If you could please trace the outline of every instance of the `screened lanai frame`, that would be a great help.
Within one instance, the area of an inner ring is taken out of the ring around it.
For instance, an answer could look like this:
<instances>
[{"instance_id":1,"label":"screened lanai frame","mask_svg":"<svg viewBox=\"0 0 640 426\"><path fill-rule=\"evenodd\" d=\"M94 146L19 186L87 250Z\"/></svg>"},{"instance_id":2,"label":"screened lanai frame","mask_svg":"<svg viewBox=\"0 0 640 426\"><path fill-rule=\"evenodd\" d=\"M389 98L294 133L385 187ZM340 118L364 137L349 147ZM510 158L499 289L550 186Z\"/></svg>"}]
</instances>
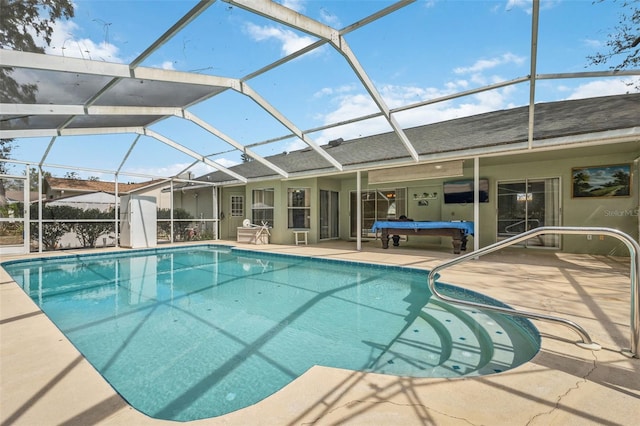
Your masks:
<instances>
[{"instance_id":1,"label":"screened lanai frame","mask_svg":"<svg viewBox=\"0 0 640 426\"><path fill-rule=\"evenodd\" d=\"M115 175L114 192L109 203L111 207L100 219L91 219L76 217L59 217L49 218L43 212L45 203L64 203L64 197L46 201L42 195L35 201L27 202L27 191L31 186L31 176L30 169L37 171L38 181L38 194L44 194L42 167L37 167L27 162L6 160L19 168L23 167L23 175L0 175L0 179L22 181L25 187L24 216L0 216L0 225L10 225L20 219L24 219L24 230L20 231L23 239L20 243L8 244L0 243L0 251L8 254L15 253L73 248L92 248L119 247L119 241L121 217L120 194L119 188L123 185L118 180L118 174ZM157 228L158 244L188 241L218 239L218 206L217 202L218 190L214 184L175 177L157 180L128 193L133 194L144 191L151 187L164 187L163 191L169 194L169 217L160 217L161 205L158 206ZM179 191L193 193L197 198L198 191L212 190L212 217L176 217L174 194ZM49 226L56 227L65 224L71 226L86 226L92 224L108 224L113 230L100 233L92 245L84 245L81 237L73 237L77 231L73 229L67 229L63 235L71 235L65 243L58 238L55 247L49 245L51 238L46 240L42 237L47 234L44 228ZM64 169L76 171L87 170L77 167L59 166ZM82 245L64 246L74 240ZM34 210L37 211L37 217L32 219L31 215ZM101 172L91 168L91 172ZM146 175L137 175L141 177L151 177ZM165 238L160 240L163 233ZM37 245L31 245L37 241Z\"/></svg>"},{"instance_id":2,"label":"screened lanai frame","mask_svg":"<svg viewBox=\"0 0 640 426\"><path fill-rule=\"evenodd\" d=\"M538 21L540 5L538 0L533 0L531 16L530 73L526 76L395 108L390 108L348 44L344 36L386 16L414 2L410 0L399 1L353 24L337 30L274 2L259 0L224 0L231 5L315 37L317 41L298 51L240 78L234 78L142 67L142 63L212 5L216 0L206 0L198 3L134 60L128 64L123 64L7 50L0 50L1 65L16 70L27 70L34 75L71 82L81 76L83 83L77 85L79 98L65 103L54 102L31 104L13 102L0 104L2 112L1 138L51 137L51 141L39 163L25 166L37 166L39 171L46 167L60 167L47 164L47 155L59 137L77 135L130 134L137 135L117 170L102 171L114 175L116 183L129 154L142 136L151 138L192 158L193 162L185 172L199 162L228 175L229 179L222 183L212 183L179 179L180 175L148 177L168 179L173 194L173 182L181 182L189 190L189 185L210 186L244 184L260 178L251 178L232 170L209 158L221 154L196 152L183 142L173 140L151 129L153 125L174 116L199 127L228 144L231 150L240 152L265 166L282 179L333 173L365 171L371 167L366 164L344 166L310 136L320 131L376 118L383 118L401 142L408 155L406 161L393 160L393 165L433 162L433 158L420 155L395 117L400 113L425 106L518 84L529 84L528 148L533 144L536 85L539 80L608 77L640 74L636 71L612 71L545 74L537 74ZM360 82L377 107L377 112L315 128L303 130L290 120L249 84L251 80L324 45L329 45L339 53ZM290 133L263 141L244 145L216 128L192 112L189 108L229 90L243 94L286 128ZM254 151L258 146L298 138L330 165L330 172L317 170L293 171L276 165ZM122 93L139 92L144 101L136 103ZM385 166L385 160L376 161L376 167ZM76 164L67 169L86 170ZM206 220L218 221L214 206L214 216ZM118 207L114 219L117 230ZM38 217L38 224L42 227L42 218Z\"/></svg>"}]
</instances>

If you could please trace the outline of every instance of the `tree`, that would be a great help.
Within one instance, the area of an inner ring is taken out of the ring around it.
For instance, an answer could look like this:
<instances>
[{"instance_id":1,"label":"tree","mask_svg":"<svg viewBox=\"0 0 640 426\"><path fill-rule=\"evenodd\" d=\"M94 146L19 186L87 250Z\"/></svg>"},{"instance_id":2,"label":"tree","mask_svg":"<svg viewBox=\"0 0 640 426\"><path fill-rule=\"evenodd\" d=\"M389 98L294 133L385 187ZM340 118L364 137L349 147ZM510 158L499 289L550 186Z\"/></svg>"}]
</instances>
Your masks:
<instances>
[{"instance_id":1,"label":"tree","mask_svg":"<svg viewBox=\"0 0 640 426\"><path fill-rule=\"evenodd\" d=\"M74 17L74 8L71 0L0 0L0 48L39 53L44 53L44 46L39 46L33 36L40 37L48 46L51 42L55 22L60 19L68 19ZM0 69L0 97L3 103L36 103L37 84L20 84L11 76L14 72L13 68L4 67ZM14 139L2 139L0 143L0 159L9 159ZM5 190L1 180L0 183L0 200L5 196ZM0 173L6 173L6 166L5 162L0 162Z\"/></svg>"},{"instance_id":2,"label":"tree","mask_svg":"<svg viewBox=\"0 0 640 426\"><path fill-rule=\"evenodd\" d=\"M195 219L192 215L184 209L180 208L175 208L173 212L174 226L174 239L175 241L187 239L188 234L187 229L192 224L184 219ZM157 209L158 229L166 236L170 236L171 226L170 220L171 216L171 209Z\"/></svg>"},{"instance_id":3,"label":"tree","mask_svg":"<svg viewBox=\"0 0 640 426\"><path fill-rule=\"evenodd\" d=\"M68 19L74 17L74 10L73 3L69 0L0 0L0 43L0 48L40 53L44 53L44 47L38 45L32 34L43 39L48 46L51 42L55 22L60 19Z\"/></svg>"},{"instance_id":4,"label":"tree","mask_svg":"<svg viewBox=\"0 0 640 426\"><path fill-rule=\"evenodd\" d=\"M13 139L0 139L0 160L9 159L13 145L12 146ZM0 206L6 205L6 190L4 184L4 180L0 178ZM9 169L8 163L4 161L0 161L0 174L8 174Z\"/></svg>"},{"instance_id":5,"label":"tree","mask_svg":"<svg viewBox=\"0 0 640 426\"><path fill-rule=\"evenodd\" d=\"M599 52L592 56L587 57L592 65L596 65L614 62L610 67L611 70L633 69L640 67L640 0L613 0L622 6L622 12L620 16L618 24L611 31L606 42L607 52ZM605 0L597 0L598 4Z\"/></svg>"},{"instance_id":6,"label":"tree","mask_svg":"<svg viewBox=\"0 0 640 426\"><path fill-rule=\"evenodd\" d=\"M69 206L57 206L45 205L43 208L42 219L49 221L42 224L43 231L42 239L45 249L50 250L55 250L62 236L72 229L72 224L64 220L73 219L77 216L77 209ZM30 226L31 236L32 240L38 240L39 236L39 226ZM38 217L38 204L31 204L31 217ZM58 220L63 220L62 222L58 222Z\"/></svg>"},{"instance_id":7,"label":"tree","mask_svg":"<svg viewBox=\"0 0 640 426\"><path fill-rule=\"evenodd\" d=\"M38 169L34 167L29 168L30 190L32 191L38 191ZM50 177L52 177L52 174L48 171L43 171L42 174L42 179L44 180Z\"/></svg>"},{"instance_id":8,"label":"tree","mask_svg":"<svg viewBox=\"0 0 640 426\"><path fill-rule=\"evenodd\" d=\"M0 139L0 160L9 159L13 148L12 142L13 144L14 139ZM5 161L0 161L0 174L8 174L8 165Z\"/></svg>"},{"instance_id":9,"label":"tree","mask_svg":"<svg viewBox=\"0 0 640 426\"><path fill-rule=\"evenodd\" d=\"M76 218L80 220L91 219L102 219L106 221L102 222L80 222L76 223L73 229L76 233L78 239L84 247L95 247L96 242L99 237L114 231L113 227L114 213L113 209L104 213L98 209L78 209Z\"/></svg>"},{"instance_id":10,"label":"tree","mask_svg":"<svg viewBox=\"0 0 640 426\"><path fill-rule=\"evenodd\" d=\"M74 8L71 0L0 0L0 48L39 53L44 53L45 48L37 43L33 35L43 40L48 47L51 42L55 22L60 19L68 19L74 17ZM1 94L4 103L35 103L37 88L37 84L20 84L10 76L14 72L13 68L0 68Z\"/></svg>"}]
</instances>

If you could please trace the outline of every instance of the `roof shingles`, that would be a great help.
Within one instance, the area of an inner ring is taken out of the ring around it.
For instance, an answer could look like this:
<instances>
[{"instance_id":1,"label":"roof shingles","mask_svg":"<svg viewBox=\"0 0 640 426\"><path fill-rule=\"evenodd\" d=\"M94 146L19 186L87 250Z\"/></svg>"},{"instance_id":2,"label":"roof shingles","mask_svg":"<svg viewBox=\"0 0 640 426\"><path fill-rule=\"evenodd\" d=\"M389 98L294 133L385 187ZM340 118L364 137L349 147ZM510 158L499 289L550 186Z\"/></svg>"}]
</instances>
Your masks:
<instances>
[{"instance_id":1,"label":"roof shingles","mask_svg":"<svg viewBox=\"0 0 640 426\"><path fill-rule=\"evenodd\" d=\"M529 106L492 112L406 129L405 132L418 153L423 158L431 155L451 153L457 155L464 155L465 150L475 151L472 155L477 155L477 149L485 150L487 154L509 144L518 145L528 140L529 117ZM640 126L640 93L535 104L533 147L546 146L548 139L599 133L606 131L628 129ZM348 140L334 147L327 145L321 147L344 166L369 165L373 168L383 161L410 159L409 153L394 132ZM331 165L313 150L306 149L265 158L290 173L304 172L317 173L332 171ZM279 178L274 172L255 160L229 168L248 178ZM214 172L199 179L215 182L224 182L234 180L222 172Z\"/></svg>"}]
</instances>

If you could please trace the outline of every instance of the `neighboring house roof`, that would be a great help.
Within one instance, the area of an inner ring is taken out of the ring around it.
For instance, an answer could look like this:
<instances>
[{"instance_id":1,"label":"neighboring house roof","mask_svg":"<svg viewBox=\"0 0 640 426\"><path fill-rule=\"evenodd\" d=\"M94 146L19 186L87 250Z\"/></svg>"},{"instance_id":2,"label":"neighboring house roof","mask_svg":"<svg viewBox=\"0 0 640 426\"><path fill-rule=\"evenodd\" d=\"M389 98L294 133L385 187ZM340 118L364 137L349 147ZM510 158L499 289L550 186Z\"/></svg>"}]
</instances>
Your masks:
<instances>
[{"instance_id":1,"label":"neighboring house roof","mask_svg":"<svg viewBox=\"0 0 640 426\"><path fill-rule=\"evenodd\" d=\"M640 139L640 93L536 104L532 149L541 148L578 146L582 143L592 143L596 140ZM528 149L529 106L487 113L406 129L405 131L423 162L492 154L517 150L521 151ZM348 170L372 169L390 165L415 164L395 132L364 137L322 147ZM338 172L326 160L310 148L266 157L269 161L290 173L290 177L317 174L329 174ZM252 180L277 179L282 177L256 160L234 166L229 169ZM219 183L232 183L233 178L222 172L214 172L198 178L203 181Z\"/></svg>"},{"instance_id":2,"label":"neighboring house roof","mask_svg":"<svg viewBox=\"0 0 640 426\"><path fill-rule=\"evenodd\" d=\"M93 193L88 193L59 198L46 202L47 205L54 206L66 205L84 209L84 210L93 209L97 209L101 211L106 211L115 206L116 201L114 195L106 192L95 192Z\"/></svg>"},{"instance_id":3,"label":"neighboring house roof","mask_svg":"<svg viewBox=\"0 0 640 426\"><path fill-rule=\"evenodd\" d=\"M20 202L24 202L24 195L23 191L13 190L6 190L5 195L8 203ZM38 201L39 197L37 191L29 191L29 202Z\"/></svg>"},{"instance_id":4,"label":"neighboring house roof","mask_svg":"<svg viewBox=\"0 0 640 426\"><path fill-rule=\"evenodd\" d=\"M88 180L50 177L45 179L47 185L51 190L58 191L89 192L102 192L115 194L115 182L109 182ZM138 183L118 183L118 194L127 194L146 187L158 185L166 182L166 180L160 179Z\"/></svg>"}]
</instances>

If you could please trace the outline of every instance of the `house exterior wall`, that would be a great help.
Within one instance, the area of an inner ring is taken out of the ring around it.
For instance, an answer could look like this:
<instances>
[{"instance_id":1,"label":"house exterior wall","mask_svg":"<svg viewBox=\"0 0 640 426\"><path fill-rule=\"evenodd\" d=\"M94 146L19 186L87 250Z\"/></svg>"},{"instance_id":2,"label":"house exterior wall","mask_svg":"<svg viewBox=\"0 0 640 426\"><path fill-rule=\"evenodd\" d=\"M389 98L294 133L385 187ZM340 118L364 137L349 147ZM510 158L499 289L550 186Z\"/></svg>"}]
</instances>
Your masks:
<instances>
[{"instance_id":1,"label":"house exterior wall","mask_svg":"<svg viewBox=\"0 0 640 426\"><path fill-rule=\"evenodd\" d=\"M613 153L607 156L594 158L581 157L575 159L575 167L627 163L631 164L631 195L627 197L599 198L587 199L582 198L578 199L572 198L571 189L572 184L570 170L567 177L563 182L563 190L565 207L564 216L564 224L568 226L596 226L613 228L624 232L638 240L639 224L638 208L640 204L640 191L638 162L633 161L640 156L640 147L632 159L628 155ZM577 253L592 253L597 249L599 253L613 255L628 255L628 250L624 244L616 238L604 236L588 240L583 236L568 236L564 238L566 251Z\"/></svg>"},{"instance_id":2,"label":"house exterior wall","mask_svg":"<svg viewBox=\"0 0 640 426\"><path fill-rule=\"evenodd\" d=\"M485 246L496 241L496 222L494 213L497 208L496 197L498 181L560 177L560 205L561 209L560 224L564 226L589 227L607 227L620 230L637 239L638 235L638 168L634 161L640 154L640 148L636 155L622 154L613 152L607 155L575 157L569 160L565 159L530 162L524 161L506 165L483 167L480 161L481 177L489 177L491 190L490 201L486 206L481 205L481 227L483 232L480 245ZM631 164L631 195L627 197L593 198L572 198L572 169L578 167L615 165L613 164ZM589 241L585 235L564 235L562 239L561 246L563 251L574 253L594 253L616 255L629 255L626 246L618 239L606 236L601 241L600 236L594 236Z\"/></svg>"},{"instance_id":3,"label":"house exterior wall","mask_svg":"<svg viewBox=\"0 0 640 426\"><path fill-rule=\"evenodd\" d=\"M480 159L480 177L489 179L489 202L479 204L478 243L481 248L497 241L497 182L529 179L560 178L560 226L608 227L618 229L637 239L639 230L638 213L640 183L638 165L634 160L640 156L640 145L636 153L617 153L614 145L609 153L604 155L557 158L553 151L541 159L534 160L530 155L520 155L506 158L513 161L503 161L498 165L490 159ZM293 180L275 180L249 184L244 187L222 188L221 210L228 213L230 194L243 194L245 198L245 217L251 219L251 198L253 189L274 188L274 222L270 242L278 244L292 244L294 240L292 230L288 228L287 188L309 188L311 192L311 213L309 235L309 243L319 242L319 189L339 191L339 225L340 239L347 240L352 239L350 235L350 216L357 213L350 211L350 192L357 190L355 173L344 176L327 177ZM364 172L361 184L362 190L407 188L407 216L415 220L445 221L456 220L474 221L473 204L445 204L443 198L443 183L450 180L473 179L474 165L473 158L464 161L464 176L416 181L369 185ZM604 166L616 164L631 164L631 195L627 197L579 198L572 197L572 169L578 167ZM625 244L613 237L593 235L589 240L583 235L566 235L561 237L561 250L566 252L604 254L626 256L628 252ZM433 244L450 247L451 239L436 237L416 237L403 244L414 246ZM223 239L235 239L234 229L225 228L226 217L222 222L221 235ZM414 198L414 194L437 193L437 197L429 199L427 205Z\"/></svg>"},{"instance_id":4,"label":"house exterior wall","mask_svg":"<svg viewBox=\"0 0 640 426\"><path fill-rule=\"evenodd\" d=\"M245 192L245 214L247 218L251 219L252 190L257 189L274 188L274 222L271 231L271 235L270 242L277 244L292 244L294 241L294 235L291 229L288 228L288 203L287 196L289 188L307 188L311 190L310 225L308 237L309 241L317 242L318 238L318 214L319 210L318 203L319 194L318 189L318 183L316 178L282 181L278 180L247 184Z\"/></svg>"},{"instance_id":5,"label":"house exterior wall","mask_svg":"<svg viewBox=\"0 0 640 426\"><path fill-rule=\"evenodd\" d=\"M141 191L136 191L135 194L147 196L151 196L156 198L156 206L158 209L165 208L170 208L170 193L166 192L162 192L162 186L158 186L152 189Z\"/></svg>"},{"instance_id":6,"label":"house exterior wall","mask_svg":"<svg viewBox=\"0 0 640 426\"><path fill-rule=\"evenodd\" d=\"M221 239L226 240L235 240L237 227L242 226L242 221L246 218L250 218L250 198L247 198L246 193L246 187L242 186L235 187L224 187L220 189L219 203L220 207L221 217L219 230ZM244 215L241 217L232 217L231 212L231 196L244 196Z\"/></svg>"},{"instance_id":7,"label":"house exterior wall","mask_svg":"<svg viewBox=\"0 0 640 426\"><path fill-rule=\"evenodd\" d=\"M202 218L209 219L213 217L213 201L212 188L201 188L196 190L176 191L173 198L174 208L181 208L189 212L194 218L198 219ZM167 202L166 208L170 208L170 202Z\"/></svg>"}]
</instances>

